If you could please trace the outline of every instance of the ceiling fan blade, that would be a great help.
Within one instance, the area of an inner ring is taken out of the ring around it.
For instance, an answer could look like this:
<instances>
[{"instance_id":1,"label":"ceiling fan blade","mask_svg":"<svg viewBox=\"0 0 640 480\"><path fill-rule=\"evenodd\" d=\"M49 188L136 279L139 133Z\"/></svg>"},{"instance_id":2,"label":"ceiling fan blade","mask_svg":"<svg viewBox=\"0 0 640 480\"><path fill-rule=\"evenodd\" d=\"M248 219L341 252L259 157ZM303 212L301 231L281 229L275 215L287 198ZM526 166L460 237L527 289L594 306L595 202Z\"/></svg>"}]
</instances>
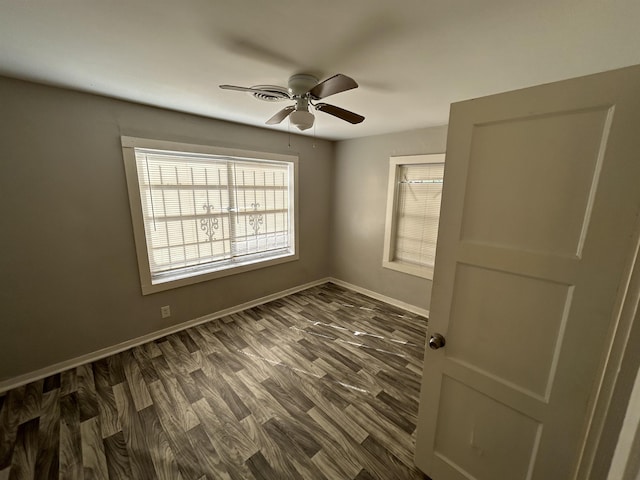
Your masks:
<instances>
[{"instance_id":1,"label":"ceiling fan blade","mask_svg":"<svg viewBox=\"0 0 640 480\"><path fill-rule=\"evenodd\" d=\"M277 97L285 99L290 99L289 95L279 92L271 90L261 89L248 87L244 87L231 85L218 85L222 89L246 92L256 93L260 93L266 96Z\"/></svg>"},{"instance_id":2,"label":"ceiling fan blade","mask_svg":"<svg viewBox=\"0 0 640 480\"><path fill-rule=\"evenodd\" d=\"M279 124L280 123L286 118L295 110L295 106L288 106L278 112L266 122L266 124L271 125Z\"/></svg>"},{"instance_id":3,"label":"ceiling fan blade","mask_svg":"<svg viewBox=\"0 0 640 480\"><path fill-rule=\"evenodd\" d=\"M315 100L321 99L331 95L352 89L357 88L358 84L351 78L342 74L336 74L313 87L309 92L311 97Z\"/></svg>"},{"instance_id":4,"label":"ceiling fan blade","mask_svg":"<svg viewBox=\"0 0 640 480\"><path fill-rule=\"evenodd\" d=\"M314 105L315 109L334 116L353 124L357 124L362 122L365 118L365 117L355 113L339 107L332 105L324 103L319 103Z\"/></svg>"}]
</instances>

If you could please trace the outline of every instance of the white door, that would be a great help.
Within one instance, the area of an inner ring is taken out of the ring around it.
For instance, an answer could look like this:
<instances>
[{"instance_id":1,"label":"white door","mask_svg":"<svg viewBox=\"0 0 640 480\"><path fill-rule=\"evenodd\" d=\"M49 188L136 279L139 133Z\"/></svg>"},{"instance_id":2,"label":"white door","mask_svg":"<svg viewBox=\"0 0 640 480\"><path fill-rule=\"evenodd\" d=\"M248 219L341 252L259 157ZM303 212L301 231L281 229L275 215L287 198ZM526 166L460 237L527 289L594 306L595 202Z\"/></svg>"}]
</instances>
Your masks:
<instances>
[{"instance_id":1,"label":"white door","mask_svg":"<svg viewBox=\"0 0 640 480\"><path fill-rule=\"evenodd\" d=\"M435 480L566 480L574 478L619 309L620 291L627 281L640 208L640 66L454 104L451 109L442 206L429 325L430 336L438 332L447 340L444 348L426 350L416 449L416 465Z\"/></svg>"}]
</instances>

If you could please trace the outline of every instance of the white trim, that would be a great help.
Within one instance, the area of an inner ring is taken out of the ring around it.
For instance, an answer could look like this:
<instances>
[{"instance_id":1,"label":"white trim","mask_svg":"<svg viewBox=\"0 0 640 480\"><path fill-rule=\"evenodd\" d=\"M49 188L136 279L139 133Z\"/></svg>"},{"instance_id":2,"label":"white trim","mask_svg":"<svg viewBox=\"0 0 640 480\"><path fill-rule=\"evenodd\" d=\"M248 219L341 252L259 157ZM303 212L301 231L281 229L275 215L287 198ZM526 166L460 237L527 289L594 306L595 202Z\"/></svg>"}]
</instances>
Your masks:
<instances>
[{"instance_id":1,"label":"white trim","mask_svg":"<svg viewBox=\"0 0 640 480\"><path fill-rule=\"evenodd\" d=\"M207 145L191 144L168 141L122 136L121 141L134 239L142 294L147 295L184 286L293 261L299 260L299 184L298 167L299 157L295 155L247 150ZM293 187L289 189L289 203L293 213L289 233L293 240L292 244L288 249L287 253L264 260L259 259L254 261L237 264L231 264L211 270L206 270L197 274L191 273L169 278L163 281L153 281L150 267L147 240L144 224L139 179L135 153L135 148L144 148L175 152L197 153L203 154L290 163Z\"/></svg>"},{"instance_id":2,"label":"white trim","mask_svg":"<svg viewBox=\"0 0 640 480\"><path fill-rule=\"evenodd\" d=\"M213 145L176 142L172 141L125 136L121 136L121 144L123 148L135 148L133 147L161 150L178 151L194 153L201 153L215 155L250 158L264 160L263 159L290 162L298 160L298 156L290 154L251 150Z\"/></svg>"},{"instance_id":3,"label":"white trim","mask_svg":"<svg viewBox=\"0 0 640 480\"><path fill-rule=\"evenodd\" d=\"M626 358L630 357L636 346L631 344L632 330L637 327L640 320L640 222L637 222L633 241L635 245L629 257L627 271L622 275L622 279L618 288L618 296L611 325L612 331L606 338L610 338L607 357L600 373L591 410L586 428L586 433L578 466L577 479L588 479L592 477L594 463L597 458L605 440L603 434L608 423L612 421L608 413L612 407L613 396L619 381L619 375ZM630 462L635 461L636 467L640 467L640 456L636 455L624 459ZM624 451L617 454L623 455Z\"/></svg>"},{"instance_id":4,"label":"white trim","mask_svg":"<svg viewBox=\"0 0 640 480\"><path fill-rule=\"evenodd\" d=\"M87 363L93 362L143 344L206 322L210 321L273 301L304 290L327 283L332 283L342 287L395 306L411 312L428 318L429 311L355 285L330 277L326 277L318 280L294 287L210 314L175 325L108 347L45 367L4 381L0 381L0 393L61 372Z\"/></svg>"},{"instance_id":5,"label":"white trim","mask_svg":"<svg viewBox=\"0 0 640 480\"><path fill-rule=\"evenodd\" d=\"M229 308L175 325L108 347L80 356L0 382L0 393L81 365L104 358L143 344L206 322L210 321L273 301L309 288L327 283L333 280L327 278L318 280L294 287Z\"/></svg>"},{"instance_id":6,"label":"white trim","mask_svg":"<svg viewBox=\"0 0 640 480\"><path fill-rule=\"evenodd\" d=\"M397 221L396 214L398 199L398 190L397 186L400 167L404 165L434 163L445 163L445 153L439 153L435 154L425 154L405 156L390 156L387 195L387 200L383 254L382 267L431 280L433 279L433 267L415 265L411 265L394 260L395 242L395 235L397 227Z\"/></svg>"},{"instance_id":7,"label":"white trim","mask_svg":"<svg viewBox=\"0 0 640 480\"><path fill-rule=\"evenodd\" d=\"M630 399L621 431L611 464L608 480L636 480L640 479L640 370L638 370L633 390Z\"/></svg>"},{"instance_id":8,"label":"white trim","mask_svg":"<svg viewBox=\"0 0 640 480\"><path fill-rule=\"evenodd\" d=\"M364 295L384 302L411 312L429 318L429 310L424 309L401 301L384 295L355 285L335 278L329 277L327 281Z\"/></svg>"}]
</instances>

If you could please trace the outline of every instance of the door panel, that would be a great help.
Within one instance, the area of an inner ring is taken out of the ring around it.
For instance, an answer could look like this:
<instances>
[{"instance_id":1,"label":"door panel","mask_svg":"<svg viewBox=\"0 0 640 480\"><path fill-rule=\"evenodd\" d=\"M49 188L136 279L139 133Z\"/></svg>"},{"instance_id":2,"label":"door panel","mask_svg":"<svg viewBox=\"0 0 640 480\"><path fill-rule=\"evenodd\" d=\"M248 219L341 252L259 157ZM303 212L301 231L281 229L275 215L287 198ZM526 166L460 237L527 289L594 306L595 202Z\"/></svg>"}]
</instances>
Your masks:
<instances>
[{"instance_id":1,"label":"door panel","mask_svg":"<svg viewBox=\"0 0 640 480\"><path fill-rule=\"evenodd\" d=\"M473 126L473 139L466 188L461 240L555 255L579 255L585 225L597 183L597 176L610 126L610 109L599 108L592 110L573 112L561 112L529 119L517 118Z\"/></svg>"},{"instance_id":2,"label":"door panel","mask_svg":"<svg viewBox=\"0 0 640 480\"><path fill-rule=\"evenodd\" d=\"M443 407L439 417L435 446L435 455L468 477L470 472L475 472L482 478L521 480L526 480L532 461L532 452L536 450L539 439L539 423L523 414L445 375L442 385L441 399ZM504 462L502 457L508 457L510 462ZM469 448L459 448L467 444ZM493 452L501 452L494 456Z\"/></svg>"},{"instance_id":3,"label":"door panel","mask_svg":"<svg viewBox=\"0 0 640 480\"><path fill-rule=\"evenodd\" d=\"M456 283L449 322L447 356L450 360L467 364L498 381L502 381L539 398L547 398L557 356L571 299L572 287L568 285L526 276L462 264L457 264Z\"/></svg>"},{"instance_id":4,"label":"door panel","mask_svg":"<svg viewBox=\"0 0 640 480\"><path fill-rule=\"evenodd\" d=\"M640 204L640 135L640 67L633 67L452 105L429 330L446 336L445 348L426 351L416 446L416 464L435 480L574 479L618 313L618 296L626 284Z\"/></svg>"}]
</instances>

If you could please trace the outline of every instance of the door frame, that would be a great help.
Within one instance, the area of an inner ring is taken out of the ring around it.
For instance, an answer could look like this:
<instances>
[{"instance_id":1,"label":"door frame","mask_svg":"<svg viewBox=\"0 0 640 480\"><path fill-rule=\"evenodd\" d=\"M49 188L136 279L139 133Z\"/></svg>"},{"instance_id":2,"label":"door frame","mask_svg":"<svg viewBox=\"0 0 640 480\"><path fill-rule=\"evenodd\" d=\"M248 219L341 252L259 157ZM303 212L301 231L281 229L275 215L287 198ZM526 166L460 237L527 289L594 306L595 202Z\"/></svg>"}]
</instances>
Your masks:
<instances>
[{"instance_id":1,"label":"door frame","mask_svg":"<svg viewBox=\"0 0 640 480\"><path fill-rule=\"evenodd\" d=\"M607 479L608 480L632 480L640 478L640 368L636 376L635 384L622 428Z\"/></svg>"},{"instance_id":2,"label":"door frame","mask_svg":"<svg viewBox=\"0 0 640 480\"><path fill-rule=\"evenodd\" d=\"M590 409L591 413L585 427L586 433L579 460L576 479L583 480L591 479L593 474L598 478L609 471L611 460L621 431L624 418L640 365L640 353L633 351L634 339L640 339L640 219L637 219L633 242L634 246L627 263L627 270L621 279L614 311L617 315L616 321L612 322L609 333L607 355L603 362L593 397L593 404Z\"/></svg>"}]
</instances>

